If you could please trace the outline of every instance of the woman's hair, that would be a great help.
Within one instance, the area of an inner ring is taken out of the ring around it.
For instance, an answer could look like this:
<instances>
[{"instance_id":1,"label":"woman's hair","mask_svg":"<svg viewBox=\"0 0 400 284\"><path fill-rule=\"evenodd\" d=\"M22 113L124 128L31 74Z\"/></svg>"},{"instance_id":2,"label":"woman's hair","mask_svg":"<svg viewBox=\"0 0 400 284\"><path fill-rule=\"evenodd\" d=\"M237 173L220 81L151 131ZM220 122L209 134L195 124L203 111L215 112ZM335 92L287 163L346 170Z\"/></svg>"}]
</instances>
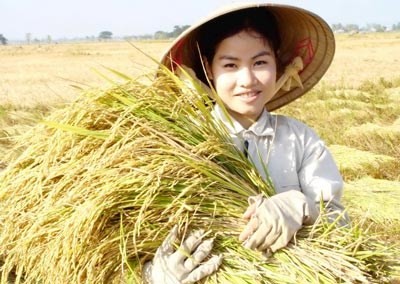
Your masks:
<instances>
[{"instance_id":1,"label":"woman's hair","mask_svg":"<svg viewBox=\"0 0 400 284\"><path fill-rule=\"evenodd\" d=\"M280 43L280 38L277 23L275 17L266 9L254 8L250 8L226 14L226 15L213 19L205 24L199 29L197 38L201 54L211 63L220 42L227 38L236 34L242 31L249 31L254 32L262 36L268 43L274 52L278 71L279 71L281 65L279 61L278 54Z\"/></svg>"}]
</instances>

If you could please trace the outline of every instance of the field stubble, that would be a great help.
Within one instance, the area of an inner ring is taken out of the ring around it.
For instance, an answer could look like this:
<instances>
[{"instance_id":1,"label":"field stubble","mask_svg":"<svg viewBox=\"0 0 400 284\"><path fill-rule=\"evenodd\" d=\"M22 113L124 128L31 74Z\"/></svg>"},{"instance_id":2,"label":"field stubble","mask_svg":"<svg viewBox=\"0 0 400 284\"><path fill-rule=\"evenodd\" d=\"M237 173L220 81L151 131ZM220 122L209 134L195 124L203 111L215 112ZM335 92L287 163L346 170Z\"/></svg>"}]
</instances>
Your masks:
<instances>
[{"instance_id":1,"label":"field stubble","mask_svg":"<svg viewBox=\"0 0 400 284\"><path fill-rule=\"evenodd\" d=\"M8 105L31 108L37 105L51 105L73 100L79 93L74 86L87 87L87 86L102 87L108 86L107 82L93 70L107 74L104 67L111 68L133 77L148 71L154 70L155 64L147 57L139 52L128 42L97 42L93 43L73 43L38 45L0 46L0 105ZM337 35L337 41L336 54L331 67L321 82L340 88L356 88L366 81L378 81L381 77L388 81L399 78L398 65L400 61L400 34L395 33L391 34ZM143 41L141 42L131 42L136 46L155 59L159 59L170 43L169 41Z\"/></svg>"},{"instance_id":2,"label":"field stubble","mask_svg":"<svg viewBox=\"0 0 400 284\"><path fill-rule=\"evenodd\" d=\"M15 107L31 108L40 105L48 106L71 101L80 93L76 88L99 87L105 87L109 86L108 82L96 72L107 73L106 68L114 69L133 77L154 69L155 63L139 52L129 42L96 42L94 43L73 43L38 45L4 46L0 48L0 68L2 76L0 78L0 105L11 105ZM152 42L135 42L134 45L156 59L170 42L156 41Z\"/></svg>"}]
</instances>

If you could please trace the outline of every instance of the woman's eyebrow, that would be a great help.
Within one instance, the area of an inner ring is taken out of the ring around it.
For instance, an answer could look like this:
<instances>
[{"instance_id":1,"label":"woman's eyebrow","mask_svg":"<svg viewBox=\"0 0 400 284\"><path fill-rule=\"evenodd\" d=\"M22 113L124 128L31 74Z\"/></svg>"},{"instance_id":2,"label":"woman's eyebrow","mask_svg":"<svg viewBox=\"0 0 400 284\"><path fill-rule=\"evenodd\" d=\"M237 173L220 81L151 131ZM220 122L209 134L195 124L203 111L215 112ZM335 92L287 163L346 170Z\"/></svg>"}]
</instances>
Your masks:
<instances>
[{"instance_id":1,"label":"woman's eyebrow","mask_svg":"<svg viewBox=\"0 0 400 284\"><path fill-rule=\"evenodd\" d=\"M262 56L273 56L271 51L262 51L260 52L250 58L254 60L255 59ZM239 59L239 58L234 56L228 55L222 55L218 57L218 60L227 60L238 61Z\"/></svg>"},{"instance_id":2,"label":"woman's eyebrow","mask_svg":"<svg viewBox=\"0 0 400 284\"><path fill-rule=\"evenodd\" d=\"M238 58L233 56L227 55L222 55L217 58L220 60L236 60L236 61L240 59Z\"/></svg>"},{"instance_id":3,"label":"woman's eyebrow","mask_svg":"<svg viewBox=\"0 0 400 284\"><path fill-rule=\"evenodd\" d=\"M258 53L252 57L252 59L256 59L257 57L266 56L273 56L271 52L269 51L262 51Z\"/></svg>"}]
</instances>

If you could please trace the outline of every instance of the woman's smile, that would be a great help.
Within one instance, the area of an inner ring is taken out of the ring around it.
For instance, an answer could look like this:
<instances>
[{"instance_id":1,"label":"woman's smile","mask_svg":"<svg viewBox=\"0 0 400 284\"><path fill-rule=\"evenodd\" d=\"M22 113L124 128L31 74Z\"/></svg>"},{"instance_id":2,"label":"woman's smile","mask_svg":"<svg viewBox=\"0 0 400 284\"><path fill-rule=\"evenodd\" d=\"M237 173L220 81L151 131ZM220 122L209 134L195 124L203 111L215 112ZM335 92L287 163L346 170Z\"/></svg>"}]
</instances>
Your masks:
<instances>
[{"instance_id":1,"label":"woman's smile","mask_svg":"<svg viewBox=\"0 0 400 284\"><path fill-rule=\"evenodd\" d=\"M261 91L247 91L249 92L245 92L234 95L235 96L240 98L243 102L247 102L250 103L256 100L258 100L257 99L261 93Z\"/></svg>"}]
</instances>

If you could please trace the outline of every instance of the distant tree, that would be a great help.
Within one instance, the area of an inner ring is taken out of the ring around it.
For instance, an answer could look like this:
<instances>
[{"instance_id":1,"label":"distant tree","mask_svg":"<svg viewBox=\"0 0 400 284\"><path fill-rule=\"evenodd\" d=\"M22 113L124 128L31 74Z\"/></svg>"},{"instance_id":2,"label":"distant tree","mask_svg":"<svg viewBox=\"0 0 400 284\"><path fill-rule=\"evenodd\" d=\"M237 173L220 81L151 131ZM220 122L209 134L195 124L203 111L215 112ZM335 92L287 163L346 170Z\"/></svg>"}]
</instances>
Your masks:
<instances>
[{"instance_id":1,"label":"distant tree","mask_svg":"<svg viewBox=\"0 0 400 284\"><path fill-rule=\"evenodd\" d=\"M102 31L101 33L100 31L99 37L98 35L99 40L106 40L111 39L113 34L111 33L113 32L107 31Z\"/></svg>"},{"instance_id":2,"label":"distant tree","mask_svg":"<svg viewBox=\"0 0 400 284\"><path fill-rule=\"evenodd\" d=\"M393 30L395 31L400 30L400 22L396 24L393 24L392 29Z\"/></svg>"},{"instance_id":3,"label":"distant tree","mask_svg":"<svg viewBox=\"0 0 400 284\"><path fill-rule=\"evenodd\" d=\"M149 34L144 34L139 36L136 38L141 39L148 39L146 40L150 39L153 39L153 35Z\"/></svg>"},{"instance_id":4,"label":"distant tree","mask_svg":"<svg viewBox=\"0 0 400 284\"><path fill-rule=\"evenodd\" d=\"M181 26L177 25L175 27L174 25L174 30L170 33L169 34L169 35L171 38L175 38L179 36L182 32L188 28L189 28L189 25L185 25Z\"/></svg>"},{"instance_id":5,"label":"distant tree","mask_svg":"<svg viewBox=\"0 0 400 284\"><path fill-rule=\"evenodd\" d=\"M340 23L336 24L333 24L332 26L332 30L335 31L343 31L345 30L343 25Z\"/></svg>"},{"instance_id":6,"label":"distant tree","mask_svg":"<svg viewBox=\"0 0 400 284\"><path fill-rule=\"evenodd\" d=\"M387 27L379 24L377 25L376 26L376 31L379 32L385 32L387 29Z\"/></svg>"},{"instance_id":7,"label":"distant tree","mask_svg":"<svg viewBox=\"0 0 400 284\"><path fill-rule=\"evenodd\" d=\"M179 36L183 31L190 27L189 25L185 25L181 26L179 25L175 25L174 28L172 32L158 31L154 34L154 39L164 39L175 38Z\"/></svg>"},{"instance_id":8,"label":"distant tree","mask_svg":"<svg viewBox=\"0 0 400 284\"><path fill-rule=\"evenodd\" d=\"M3 45L7 45L8 41L3 35L4 34L0 34L0 43Z\"/></svg>"},{"instance_id":9,"label":"distant tree","mask_svg":"<svg viewBox=\"0 0 400 284\"><path fill-rule=\"evenodd\" d=\"M348 32L358 32L360 30L358 25L354 24L347 24L344 28L345 31Z\"/></svg>"},{"instance_id":10,"label":"distant tree","mask_svg":"<svg viewBox=\"0 0 400 284\"><path fill-rule=\"evenodd\" d=\"M164 39L168 39L169 38L169 34L167 32L161 31L157 31L154 35L154 39L160 40Z\"/></svg>"},{"instance_id":11,"label":"distant tree","mask_svg":"<svg viewBox=\"0 0 400 284\"><path fill-rule=\"evenodd\" d=\"M375 32L385 32L387 28L386 26L383 26L379 24L373 23L374 24L369 24L367 25L368 29L369 30Z\"/></svg>"},{"instance_id":12,"label":"distant tree","mask_svg":"<svg viewBox=\"0 0 400 284\"><path fill-rule=\"evenodd\" d=\"M129 41L132 40L145 40L154 39L154 35L150 34L144 34L140 35L135 35L125 36L124 39Z\"/></svg>"},{"instance_id":13,"label":"distant tree","mask_svg":"<svg viewBox=\"0 0 400 284\"><path fill-rule=\"evenodd\" d=\"M26 40L27 44L30 44L31 43L32 35L31 33L26 33Z\"/></svg>"}]
</instances>

